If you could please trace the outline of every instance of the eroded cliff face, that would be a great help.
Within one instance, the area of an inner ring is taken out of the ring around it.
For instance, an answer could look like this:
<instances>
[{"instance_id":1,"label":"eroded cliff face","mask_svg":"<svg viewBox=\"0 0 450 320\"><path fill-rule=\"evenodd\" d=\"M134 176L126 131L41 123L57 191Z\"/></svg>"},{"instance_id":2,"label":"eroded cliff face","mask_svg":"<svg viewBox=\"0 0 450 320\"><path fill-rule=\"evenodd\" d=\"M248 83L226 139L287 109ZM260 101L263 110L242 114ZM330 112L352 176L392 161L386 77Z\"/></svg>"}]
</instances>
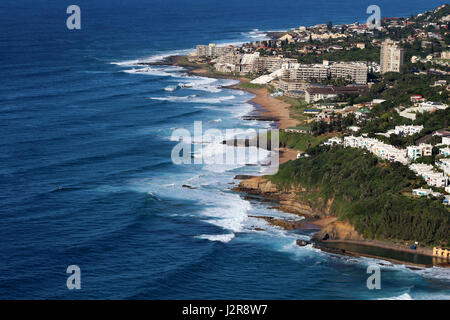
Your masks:
<instances>
[{"instance_id":1,"label":"eroded cliff face","mask_svg":"<svg viewBox=\"0 0 450 320\"><path fill-rule=\"evenodd\" d=\"M299 187L284 188L282 189L268 179L261 177L254 177L242 181L238 186L232 190L249 194L260 195L264 197L274 199L279 201L279 209L285 212L296 214L312 218L318 218L330 215L330 209L332 202L326 204L327 210L319 210L310 204L305 202L299 201L299 194L307 191L303 188Z\"/></svg>"},{"instance_id":2,"label":"eroded cliff face","mask_svg":"<svg viewBox=\"0 0 450 320\"><path fill-rule=\"evenodd\" d=\"M335 216L332 210L333 198L326 201L320 198L313 201L311 200L301 201L301 194L308 191L300 186L293 186L289 188L281 188L266 178L262 177L252 177L240 182L239 186L233 189L235 191L255 195L259 195L265 198L273 199L279 201L279 209L285 212L296 214L310 218L318 219ZM327 234L331 240L362 240L363 238L350 223L337 220L331 219L329 224L324 227L324 228L314 235L315 239L320 240Z\"/></svg>"},{"instance_id":3,"label":"eroded cliff face","mask_svg":"<svg viewBox=\"0 0 450 320\"><path fill-rule=\"evenodd\" d=\"M322 240L328 233L329 240L364 240L364 238L355 230L354 226L349 223L349 222L337 220L329 224L322 229L313 236L313 239L318 240Z\"/></svg>"}]
</instances>

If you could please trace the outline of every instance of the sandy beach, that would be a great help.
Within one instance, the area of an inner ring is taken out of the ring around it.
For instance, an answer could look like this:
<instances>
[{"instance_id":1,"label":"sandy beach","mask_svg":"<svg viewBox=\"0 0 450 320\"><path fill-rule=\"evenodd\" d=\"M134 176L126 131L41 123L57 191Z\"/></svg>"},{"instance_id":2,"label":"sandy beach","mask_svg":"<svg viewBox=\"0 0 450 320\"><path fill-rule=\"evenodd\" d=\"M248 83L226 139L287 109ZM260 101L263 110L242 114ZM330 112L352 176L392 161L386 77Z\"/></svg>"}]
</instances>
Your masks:
<instances>
[{"instance_id":1,"label":"sandy beach","mask_svg":"<svg viewBox=\"0 0 450 320\"><path fill-rule=\"evenodd\" d=\"M278 127L281 129L285 129L289 127L297 126L298 122L297 120L290 117L290 105L287 103L275 98L270 97L270 93L267 88L245 88L239 84L226 87L230 89L244 90L255 95L255 97L249 101L252 103L259 105L263 110L260 115L265 118L273 118L277 119ZM169 64L184 67L188 69L188 73L199 76L215 78L220 78L238 80L242 83L248 83L250 79L243 77L234 77L230 74L219 74L211 71L206 64L202 64L188 63L185 61L185 57L179 56L171 57L164 61L157 64Z\"/></svg>"},{"instance_id":2,"label":"sandy beach","mask_svg":"<svg viewBox=\"0 0 450 320\"><path fill-rule=\"evenodd\" d=\"M298 122L297 120L290 117L290 105L287 103L275 98L270 97L270 94L267 88L249 88L244 90L257 96L250 101L261 106L265 111L261 113L262 116L267 117L274 118L278 119L279 128L284 129L297 126Z\"/></svg>"},{"instance_id":3,"label":"sandy beach","mask_svg":"<svg viewBox=\"0 0 450 320\"><path fill-rule=\"evenodd\" d=\"M285 129L290 127L294 127L298 125L298 121L290 117L290 105L287 103L278 99L270 97L270 93L267 88L245 88L241 86L241 84L250 82L250 79L243 77L234 77L231 75L222 75L212 72L207 65L187 63L184 57L180 56L173 56L161 63L181 66L188 69L190 74L206 77L231 79L240 81L239 84L228 86L227 89L242 90L255 95L249 102L257 106L256 110L258 113L261 120L268 119L272 119L279 129ZM290 160L295 160L299 151L286 148L280 148L280 164L284 163Z\"/></svg>"}]
</instances>

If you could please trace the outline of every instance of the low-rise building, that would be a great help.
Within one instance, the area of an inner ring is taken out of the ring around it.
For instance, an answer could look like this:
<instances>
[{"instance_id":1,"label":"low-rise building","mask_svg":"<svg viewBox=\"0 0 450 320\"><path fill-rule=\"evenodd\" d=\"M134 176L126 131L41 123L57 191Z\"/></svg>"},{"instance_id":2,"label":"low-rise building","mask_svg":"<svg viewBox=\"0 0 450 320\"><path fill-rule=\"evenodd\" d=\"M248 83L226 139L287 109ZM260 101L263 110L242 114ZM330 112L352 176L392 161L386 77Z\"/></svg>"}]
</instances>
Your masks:
<instances>
[{"instance_id":1,"label":"low-rise building","mask_svg":"<svg viewBox=\"0 0 450 320\"><path fill-rule=\"evenodd\" d=\"M421 144L417 146L408 146L407 149L408 158L414 161L421 157L430 156L432 156L432 152L433 146L429 144Z\"/></svg>"},{"instance_id":2,"label":"low-rise building","mask_svg":"<svg viewBox=\"0 0 450 320\"><path fill-rule=\"evenodd\" d=\"M394 161L399 162L406 165L408 161L406 150L397 148L394 147L376 139L370 138L349 136L344 138L344 147L362 148L367 150L377 156L385 160L390 161Z\"/></svg>"},{"instance_id":3,"label":"low-rise building","mask_svg":"<svg viewBox=\"0 0 450 320\"><path fill-rule=\"evenodd\" d=\"M332 100L336 98L340 95L353 94L361 94L367 91L367 86L350 86L340 87L331 86L327 87L313 87L306 89L305 94L305 100L309 103L322 100Z\"/></svg>"},{"instance_id":4,"label":"low-rise building","mask_svg":"<svg viewBox=\"0 0 450 320\"><path fill-rule=\"evenodd\" d=\"M342 145L343 143L343 142L342 138L338 137L332 137L334 138L330 138L322 144L331 146L338 145Z\"/></svg>"},{"instance_id":5,"label":"low-rise building","mask_svg":"<svg viewBox=\"0 0 450 320\"><path fill-rule=\"evenodd\" d=\"M425 181L426 181L428 185L436 187L440 187L445 188L448 184L448 178L444 173L435 171L434 167L431 165L418 163L414 163L409 166L409 168L413 171L414 171L417 175L422 176Z\"/></svg>"},{"instance_id":6,"label":"low-rise building","mask_svg":"<svg viewBox=\"0 0 450 320\"><path fill-rule=\"evenodd\" d=\"M436 164L444 173L446 175L449 177L450 177L450 159L440 159L440 160L436 162Z\"/></svg>"},{"instance_id":7,"label":"low-rise building","mask_svg":"<svg viewBox=\"0 0 450 320\"><path fill-rule=\"evenodd\" d=\"M447 157L450 156L450 147L447 147L439 149L439 154L445 156L443 157Z\"/></svg>"}]
</instances>

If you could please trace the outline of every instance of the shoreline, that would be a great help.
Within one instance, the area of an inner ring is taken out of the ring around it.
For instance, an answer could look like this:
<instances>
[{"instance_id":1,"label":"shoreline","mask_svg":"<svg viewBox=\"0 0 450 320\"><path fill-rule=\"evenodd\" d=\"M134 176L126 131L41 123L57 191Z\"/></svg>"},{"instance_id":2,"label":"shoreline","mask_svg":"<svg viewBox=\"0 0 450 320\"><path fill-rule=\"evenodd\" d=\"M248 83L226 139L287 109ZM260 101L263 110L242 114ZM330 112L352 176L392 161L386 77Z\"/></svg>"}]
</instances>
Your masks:
<instances>
[{"instance_id":1,"label":"shoreline","mask_svg":"<svg viewBox=\"0 0 450 320\"><path fill-rule=\"evenodd\" d=\"M290 105L287 103L278 99L270 97L270 93L266 87L243 87L242 84L249 83L250 79L241 76L237 77L230 74L220 74L212 71L207 64L190 63L185 56L171 56L159 62L148 64L151 65L170 65L179 66L187 69L187 74L189 75L220 79L236 80L240 82L229 86L224 86L221 88L236 90L240 90L256 95L247 102L253 105L255 116L250 115L246 117L247 120L270 121L276 124L279 129L283 129L296 126L298 121L290 117ZM294 213L298 215L306 218L302 221L291 221L284 219L279 219L272 217L256 216L251 217L262 219L274 226L278 226L287 230L320 230L337 220L337 217L329 216L320 216L312 217ZM429 257L433 257L431 248L418 248L418 250L412 250L407 247L392 243L372 240L326 240L325 243L339 243L353 245L359 245L391 250L399 252L423 255ZM345 250L334 249L320 245L321 241L317 241L313 235L312 240L313 246L325 252L335 254L339 254L350 257L366 257L389 261L393 263L424 267L431 267L434 265L422 265L407 261L403 261L390 258ZM285 148L280 148L280 164L284 163L290 160L295 160L299 151ZM276 209L286 212L281 206ZM450 267L448 262L442 267Z\"/></svg>"},{"instance_id":2,"label":"shoreline","mask_svg":"<svg viewBox=\"0 0 450 320\"><path fill-rule=\"evenodd\" d=\"M239 81L239 83L227 86L222 86L222 88L234 90L241 90L255 95L255 97L247 101L254 108L252 112L242 118L245 120L267 121L272 123L271 126L280 129L285 129L290 127L294 127L298 125L298 121L290 117L290 105L287 103L278 99L270 97L270 94L266 87L258 88L246 88L241 85L250 82L250 79L241 76L237 77L230 74L221 74L210 70L208 64L189 63L186 56L170 56L158 62L146 63L142 65L170 65L182 67L186 69L188 75L198 76L217 79L226 79ZM286 148L280 148L280 164L297 159L297 154L302 151Z\"/></svg>"},{"instance_id":3,"label":"shoreline","mask_svg":"<svg viewBox=\"0 0 450 320\"><path fill-rule=\"evenodd\" d=\"M241 182L238 187L234 188L233 190L247 196L252 196L263 201L266 199L271 200L272 204L271 209L276 209L288 213L297 215L306 218L299 221L272 217L268 216L255 216L255 218L260 218L272 225L280 227L286 230L313 230L317 231L311 237L311 242L313 246L325 252L353 257L366 257L389 261L396 264L414 265L426 268L435 266L449 268L450 266L450 260L443 259L433 256L432 249L428 247L419 247L415 250L411 249L405 241L396 243L387 241L365 239L360 236L356 236L351 233L342 233L342 237L333 239L323 240L323 231L330 226L343 225L343 232L348 226L336 217L324 211L318 211L306 204L301 202L296 199L296 193L301 191L296 189L284 191L278 190L274 184L261 177L242 177ZM374 251L369 248L378 249L378 254L368 253L363 251ZM418 263L414 260L426 260L426 263ZM386 256L385 251L390 252ZM410 255L408 259L404 257Z\"/></svg>"},{"instance_id":4,"label":"shoreline","mask_svg":"<svg viewBox=\"0 0 450 320\"><path fill-rule=\"evenodd\" d=\"M211 71L206 64L188 63L186 56L170 56L159 62L140 64L143 65L170 65L182 67L187 69L187 74L197 76L219 79L237 80L239 83L227 86L222 86L222 88L236 90L241 90L255 95L255 97L247 101L254 106L254 112L259 115L252 118L255 120L266 121L274 121L279 129L285 129L289 127L296 126L298 121L290 117L290 105L287 103L278 99L270 97L270 93L266 87L256 88L247 88L242 86L242 84L249 83L250 79L242 76L236 77L230 74L223 74Z\"/></svg>"}]
</instances>

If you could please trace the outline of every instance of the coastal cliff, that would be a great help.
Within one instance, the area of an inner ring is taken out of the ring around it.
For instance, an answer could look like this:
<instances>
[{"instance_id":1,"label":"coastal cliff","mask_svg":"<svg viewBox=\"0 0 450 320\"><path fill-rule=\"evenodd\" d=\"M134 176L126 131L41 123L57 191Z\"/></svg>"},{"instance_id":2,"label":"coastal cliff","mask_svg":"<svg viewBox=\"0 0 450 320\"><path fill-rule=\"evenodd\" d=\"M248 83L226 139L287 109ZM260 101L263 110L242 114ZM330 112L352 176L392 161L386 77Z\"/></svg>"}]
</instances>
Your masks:
<instances>
[{"instance_id":1,"label":"coastal cliff","mask_svg":"<svg viewBox=\"0 0 450 320\"><path fill-rule=\"evenodd\" d=\"M254 195L257 195L278 201L279 205L277 209L285 212L300 215L310 220L311 224L323 228L312 237L319 241L327 234L331 240L365 240L355 229L350 223L337 220L337 217L333 214L331 209L334 199L329 199L328 201L324 201L320 198L314 201L301 201L299 196L307 190L305 188L292 186L287 188L281 187L264 177L251 177L242 181L233 191ZM282 223L277 219L269 219L265 218L265 220L272 224L280 226L286 229L295 229L295 227L302 227L303 225L299 223Z\"/></svg>"},{"instance_id":2,"label":"coastal cliff","mask_svg":"<svg viewBox=\"0 0 450 320\"><path fill-rule=\"evenodd\" d=\"M323 215L318 213L309 204L300 202L299 203L297 195L303 191L302 188L297 188L293 187L288 189L283 189L278 186L266 178L262 177L254 177L242 181L239 186L233 189L235 191L249 194L258 195L279 201L279 209L285 212L296 214L318 219Z\"/></svg>"}]
</instances>

